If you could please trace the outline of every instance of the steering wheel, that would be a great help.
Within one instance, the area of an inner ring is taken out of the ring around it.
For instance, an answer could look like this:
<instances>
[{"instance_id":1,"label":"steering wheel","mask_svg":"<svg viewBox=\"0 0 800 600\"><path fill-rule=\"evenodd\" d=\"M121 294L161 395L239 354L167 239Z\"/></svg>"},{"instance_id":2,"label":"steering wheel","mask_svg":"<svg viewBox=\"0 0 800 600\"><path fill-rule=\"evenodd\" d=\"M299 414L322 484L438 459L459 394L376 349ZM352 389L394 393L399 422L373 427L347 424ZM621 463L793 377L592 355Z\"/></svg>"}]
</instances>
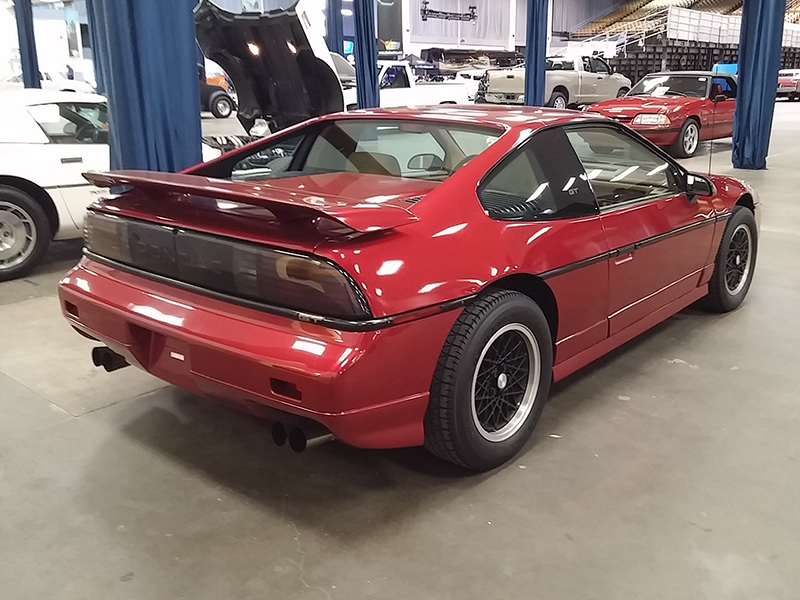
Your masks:
<instances>
[{"instance_id":1,"label":"steering wheel","mask_svg":"<svg viewBox=\"0 0 800 600\"><path fill-rule=\"evenodd\" d=\"M78 143L96 143L98 139L98 130L92 123L85 123L76 130L75 137Z\"/></svg>"},{"instance_id":2,"label":"steering wheel","mask_svg":"<svg viewBox=\"0 0 800 600\"><path fill-rule=\"evenodd\" d=\"M456 172L470 161L476 157L478 156L478 154L475 154L467 156L463 159L455 166L451 172L451 174Z\"/></svg>"}]
</instances>

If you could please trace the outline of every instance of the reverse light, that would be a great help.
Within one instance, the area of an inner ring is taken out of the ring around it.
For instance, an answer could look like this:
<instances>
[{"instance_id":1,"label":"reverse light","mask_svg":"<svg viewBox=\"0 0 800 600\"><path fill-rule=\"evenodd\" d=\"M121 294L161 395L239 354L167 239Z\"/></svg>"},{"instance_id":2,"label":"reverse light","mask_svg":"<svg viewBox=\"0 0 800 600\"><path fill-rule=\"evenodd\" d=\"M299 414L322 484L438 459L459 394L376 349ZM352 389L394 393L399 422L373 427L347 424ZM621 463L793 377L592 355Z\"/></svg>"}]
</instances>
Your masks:
<instances>
[{"instance_id":1,"label":"reverse light","mask_svg":"<svg viewBox=\"0 0 800 600\"><path fill-rule=\"evenodd\" d=\"M669 125L671 122L668 116L664 114L653 114L639 113L633 120L633 124L650 125Z\"/></svg>"},{"instance_id":2,"label":"reverse light","mask_svg":"<svg viewBox=\"0 0 800 600\"><path fill-rule=\"evenodd\" d=\"M357 320L369 319L370 315L366 301L350 278L334 264L320 258L181 229L126 219L90 211L86 214L84 236L86 250L95 255L139 270L203 289L254 302L320 316Z\"/></svg>"}]
</instances>

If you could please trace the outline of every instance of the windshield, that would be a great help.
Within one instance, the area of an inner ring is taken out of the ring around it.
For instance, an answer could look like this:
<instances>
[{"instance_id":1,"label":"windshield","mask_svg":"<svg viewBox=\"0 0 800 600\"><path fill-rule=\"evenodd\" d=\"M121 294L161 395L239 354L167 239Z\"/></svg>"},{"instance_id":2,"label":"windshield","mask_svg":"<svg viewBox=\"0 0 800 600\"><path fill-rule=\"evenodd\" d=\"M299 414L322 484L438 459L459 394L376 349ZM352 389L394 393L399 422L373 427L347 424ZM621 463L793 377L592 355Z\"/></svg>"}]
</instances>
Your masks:
<instances>
[{"instance_id":1,"label":"windshield","mask_svg":"<svg viewBox=\"0 0 800 600\"><path fill-rule=\"evenodd\" d=\"M237 155L228 177L234 180L253 181L338 172L357 172L436 181L442 181L493 143L503 133L499 129L438 122L370 119L344 119L312 125L291 136L284 136L265 146L260 146L249 156Z\"/></svg>"},{"instance_id":2,"label":"windshield","mask_svg":"<svg viewBox=\"0 0 800 600\"><path fill-rule=\"evenodd\" d=\"M646 77L637 83L629 92L629 96L641 95L654 96L684 96L706 98L709 78L705 76L675 75L653 75Z\"/></svg>"}]
</instances>

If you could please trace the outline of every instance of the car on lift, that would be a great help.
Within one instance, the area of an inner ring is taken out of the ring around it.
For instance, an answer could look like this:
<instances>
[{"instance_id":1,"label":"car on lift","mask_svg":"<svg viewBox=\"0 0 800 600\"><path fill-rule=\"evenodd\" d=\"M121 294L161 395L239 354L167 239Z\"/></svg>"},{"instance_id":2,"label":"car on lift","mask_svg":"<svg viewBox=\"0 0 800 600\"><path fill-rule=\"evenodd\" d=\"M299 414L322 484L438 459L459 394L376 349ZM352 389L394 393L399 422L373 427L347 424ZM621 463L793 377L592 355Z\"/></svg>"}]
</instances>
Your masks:
<instances>
[{"instance_id":1,"label":"car on lift","mask_svg":"<svg viewBox=\"0 0 800 600\"><path fill-rule=\"evenodd\" d=\"M700 72L658 72L645 76L623 97L585 106L585 114L605 116L627 125L660 147L665 148L675 157L686 158L695 155L701 141L731 137L738 85L736 76L724 73Z\"/></svg>"},{"instance_id":2,"label":"car on lift","mask_svg":"<svg viewBox=\"0 0 800 600\"><path fill-rule=\"evenodd\" d=\"M87 171L103 171L109 169L108 114L106 99L100 95L30 89L0 91L0 281L21 277L30 272L44 255L51 241L81 237L85 210L100 190L89 184L81 174ZM203 158L208 161L237 143L237 139L213 138L203 142Z\"/></svg>"},{"instance_id":3,"label":"car on lift","mask_svg":"<svg viewBox=\"0 0 800 600\"><path fill-rule=\"evenodd\" d=\"M329 115L302 123L179 174L131 171L86 174L92 184L130 189L93 204L87 217L85 257L59 284L63 315L77 330L103 344L93 350L94 363L110 371L132 364L187 390L227 399L273 420L275 440L303 449L309 432L325 427L344 443L371 449L424 445L437 456L475 470L492 469L511 459L524 447L538 421L552 381L558 381L698 300L719 313L739 307L750 288L757 253L759 202L751 187L730 177L694 175L622 124L573 111L485 106L370 110Z\"/></svg>"}]
</instances>

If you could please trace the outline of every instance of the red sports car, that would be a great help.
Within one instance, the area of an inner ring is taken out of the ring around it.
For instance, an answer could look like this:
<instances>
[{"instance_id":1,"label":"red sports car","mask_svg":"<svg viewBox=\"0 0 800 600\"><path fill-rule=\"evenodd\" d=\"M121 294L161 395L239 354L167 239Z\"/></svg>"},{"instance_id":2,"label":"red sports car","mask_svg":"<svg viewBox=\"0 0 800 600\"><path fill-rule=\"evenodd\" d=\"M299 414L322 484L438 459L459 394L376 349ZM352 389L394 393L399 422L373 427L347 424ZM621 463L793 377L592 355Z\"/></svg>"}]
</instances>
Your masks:
<instances>
[{"instance_id":1,"label":"red sports car","mask_svg":"<svg viewBox=\"0 0 800 600\"><path fill-rule=\"evenodd\" d=\"M684 158L694 155L701 141L728 137L732 136L737 90L737 80L734 76L721 73L701 72L665 72L648 75L640 81L623 97L594 104L583 109L587 113L605 116L626 124L658 146L666 148L673 156Z\"/></svg>"},{"instance_id":2,"label":"red sports car","mask_svg":"<svg viewBox=\"0 0 800 600\"><path fill-rule=\"evenodd\" d=\"M177 174L129 171L85 176L97 185L130 187L93 205L87 218L85 257L59 284L63 314L78 331L105 344L94 352L95 363L111 370L131 363L167 381L193 391L232 400L284 424L319 423L348 445L376 448L424 445L438 456L476 470L492 469L513 457L531 436L552 384L701 298L716 312L736 309L748 292L756 260L759 203L752 189L735 178L695 176L622 125L568 111L483 106L362 111L314 119Z\"/></svg>"}]
</instances>

